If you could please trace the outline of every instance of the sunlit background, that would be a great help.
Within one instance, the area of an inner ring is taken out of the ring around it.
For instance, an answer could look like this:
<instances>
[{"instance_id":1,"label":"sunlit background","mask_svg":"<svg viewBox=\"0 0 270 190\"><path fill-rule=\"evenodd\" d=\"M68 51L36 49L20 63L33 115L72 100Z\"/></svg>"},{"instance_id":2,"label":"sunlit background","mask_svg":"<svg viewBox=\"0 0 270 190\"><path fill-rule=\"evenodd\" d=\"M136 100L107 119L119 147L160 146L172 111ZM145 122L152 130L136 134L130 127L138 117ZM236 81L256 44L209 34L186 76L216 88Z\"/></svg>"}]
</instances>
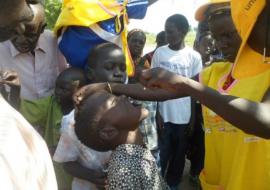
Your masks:
<instances>
[{"instance_id":1,"label":"sunlit background","mask_svg":"<svg viewBox=\"0 0 270 190\"><path fill-rule=\"evenodd\" d=\"M164 24L167 18L172 15L177 13L179 14L183 14L188 20L191 26L192 27L196 27L197 23L194 18L194 15L195 11L200 4L206 0L158 0L157 2L152 5L148 8L147 13L144 19L142 20L130 20L129 29L138 28L140 28L148 32L157 34L159 32L164 29Z\"/></svg>"},{"instance_id":2,"label":"sunlit background","mask_svg":"<svg viewBox=\"0 0 270 190\"><path fill-rule=\"evenodd\" d=\"M145 53L151 51L155 46L155 35L164 29L164 25L167 18L172 15L177 13L182 14L188 19L190 26L190 31L186 37L185 41L187 46L193 46L194 39L196 34L197 22L194 18L194 14L196 10L201 4L205 2L205 0L159 0L148 8L147 13L144 19L140 20L131 19L128 26L129 30L134 29L132 28L137 28L141 29L145 31L147 35L147 41L146 46L144 50Z\"/></svg>"}]
</instances>

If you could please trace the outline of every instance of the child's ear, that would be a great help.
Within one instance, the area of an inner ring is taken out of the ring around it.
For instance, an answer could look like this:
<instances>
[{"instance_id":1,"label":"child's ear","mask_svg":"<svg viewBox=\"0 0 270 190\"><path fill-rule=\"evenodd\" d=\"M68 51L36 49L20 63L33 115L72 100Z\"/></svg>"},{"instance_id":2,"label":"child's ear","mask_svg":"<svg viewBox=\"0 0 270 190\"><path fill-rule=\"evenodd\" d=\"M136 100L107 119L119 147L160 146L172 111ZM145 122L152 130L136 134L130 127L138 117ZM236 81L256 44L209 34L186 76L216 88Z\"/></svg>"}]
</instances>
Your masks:
<instances>
[{"instance_id":1,"label":"child's ear","mask_svg":"<svg viewBox=\"0 0 270 190\"><path fill-rule=\"evenodd\" d=\"M99 130L99 135L102 140L104 140L108 141L114 139L119 133L119 132L114 126L108 125Z\"/></svg>"}]
</instances>

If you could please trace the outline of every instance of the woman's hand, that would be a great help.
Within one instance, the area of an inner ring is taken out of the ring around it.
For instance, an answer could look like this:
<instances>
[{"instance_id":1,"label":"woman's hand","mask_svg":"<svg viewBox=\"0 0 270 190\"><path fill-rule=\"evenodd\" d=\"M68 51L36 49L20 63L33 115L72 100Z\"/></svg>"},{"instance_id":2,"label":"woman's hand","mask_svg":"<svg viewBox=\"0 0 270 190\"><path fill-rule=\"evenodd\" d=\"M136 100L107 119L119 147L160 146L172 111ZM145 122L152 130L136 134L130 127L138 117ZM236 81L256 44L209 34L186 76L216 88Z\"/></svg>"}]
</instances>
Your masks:
<instances>
[{"instance_id":1,"label":"woman's hand","mask_svg":"<svg viewBox=\"0 0 270 190\"><path fill-rule=\"evenodd\" d=\"M142 71L140 75L140 81L142 84L148 88L158 88L163 89L174 92L181 91L185 84L188 80L188 78L186 78L166 70L161 68L152 68L154 69L144 70Z\"/></svg>"}]
</instances>

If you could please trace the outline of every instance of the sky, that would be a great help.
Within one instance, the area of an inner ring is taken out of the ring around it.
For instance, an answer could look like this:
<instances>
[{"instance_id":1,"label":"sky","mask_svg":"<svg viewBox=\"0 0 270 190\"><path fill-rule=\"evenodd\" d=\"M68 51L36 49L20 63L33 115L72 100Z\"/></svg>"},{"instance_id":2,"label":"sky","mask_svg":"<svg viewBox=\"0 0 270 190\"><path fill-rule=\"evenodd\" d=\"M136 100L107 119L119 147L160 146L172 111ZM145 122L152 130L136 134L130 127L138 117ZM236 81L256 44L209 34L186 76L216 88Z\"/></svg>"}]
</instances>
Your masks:
<instances>
[{"instance_id":1,"label":"sky","mask_svg":"<svg viewBox=\"0 0 270 190\"><path fill-rule=\"evenodd\" d=\"M142 29L145 31L156 34L163 30L164 30L164 25L167 18L172 15L177 13L182 14L187 18L191 26L195 26L198 24L197 23L194 18L194 14L196 10L205 0L158 0L157 2L151 5L148 9L145 17L143 20L139 20L131 19L129 25L128 29L138 28Z\"/></svg>"}]
</instances>

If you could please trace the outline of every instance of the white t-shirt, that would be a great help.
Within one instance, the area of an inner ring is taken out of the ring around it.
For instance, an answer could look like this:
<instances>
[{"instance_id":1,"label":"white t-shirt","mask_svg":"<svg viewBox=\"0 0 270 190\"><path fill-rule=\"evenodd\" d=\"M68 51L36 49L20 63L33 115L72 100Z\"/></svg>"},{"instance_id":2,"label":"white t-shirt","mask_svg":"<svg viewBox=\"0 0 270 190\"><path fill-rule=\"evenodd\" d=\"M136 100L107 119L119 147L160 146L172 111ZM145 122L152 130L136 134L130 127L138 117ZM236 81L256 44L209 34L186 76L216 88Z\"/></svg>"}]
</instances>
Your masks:
<instances>
[{"instance_id":1,"label":"white t-shirt","mask_svg":"<svg viewBox=\"0 0 270 190\"><path fill-rule=\"evenodd\" d=\"M57 185L55 175L51 158L45 142L32 126L14 109L5 101L0 94L0 179L1 189L6 190L57 190Z\"/></svg>"},{"instance_id":2,"label":"white t-shirt","mask_svg":"<svg viewBox=\"0 0 270 190\"><path fill-rule=\"evenodd\" d=\"M200 55L192 49L188 47L176 51L172 50L167 45L161 47L156 50L152 59L152 68L159 67L163 68L167 70L186 77L190 78L198 74L202 69L202 63ZM191 101L190 97L181 98L162 102L159 103L159 111L163 118L164 122L170 122L176 124L188 124L190 120L191 114Z\"/></svg>"},{"instance_id":3,"label":"white t-shirt","mask_svg":"<svg viewBox=\"0 0 270 190\"><path fill-rule=\"evenodd\" d=\"M63 116L62 123L61 132L61 136L57 148L53 157L53 160L60 163L72 161L77 161L85 167L93 169L99 171L105 170L111 154L111 151L105 152L99 152L89 148L82 144L78 139L75 133L74 126L75 121L74 120L74 110L67 115ZM92 183L86 180L81 179L74 177L72 184L72 190L97 190L96 186Z\"/></svg>"}]
</instances>

